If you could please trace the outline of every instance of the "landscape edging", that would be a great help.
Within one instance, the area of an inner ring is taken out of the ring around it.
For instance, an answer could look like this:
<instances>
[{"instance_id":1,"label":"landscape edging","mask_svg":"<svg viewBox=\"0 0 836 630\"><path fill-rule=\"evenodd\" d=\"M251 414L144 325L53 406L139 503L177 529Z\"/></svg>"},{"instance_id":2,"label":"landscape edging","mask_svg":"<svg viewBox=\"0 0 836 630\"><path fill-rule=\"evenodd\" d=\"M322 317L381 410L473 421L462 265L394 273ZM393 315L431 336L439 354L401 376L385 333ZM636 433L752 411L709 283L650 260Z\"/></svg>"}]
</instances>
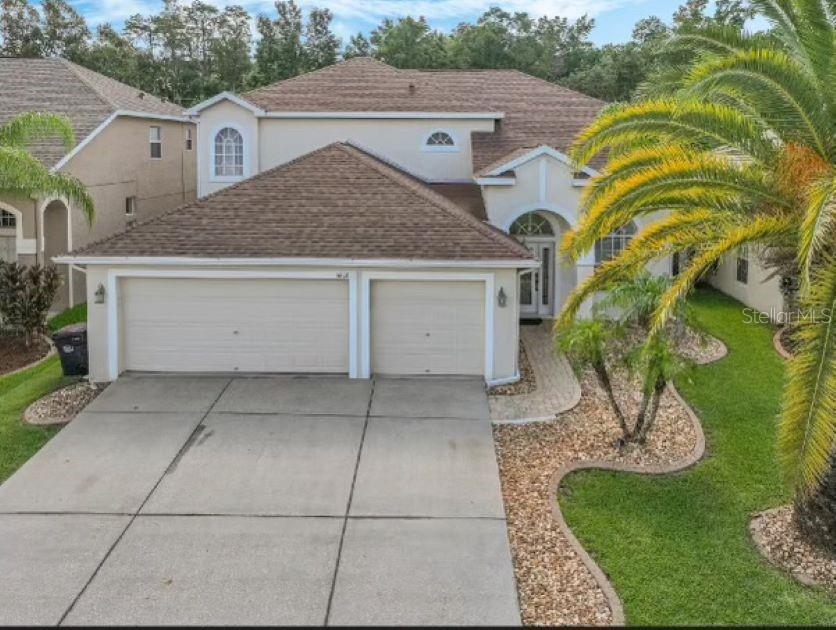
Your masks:
<instances>
[{"instance_id":1,"label":"landscape edging","mask_svg":"<svg viewBox=\"0 0 836 630\"><path fill-rule=\"evenodd\" d=\"M0 378L8 377L36 367L50 359L57 354L57 349L52 340L52 339L45 335L41 338L48 343L50 348L47 354L31 363L6 373L0 374Z\"/></svg>"},{"instance_id":2,"label":"landscape edging","mask_svg":"<svg viewBox=\"0 0 836 630\"><path fill-rule=\"evenodd\" d=\"M790 360L794 357L784 347L781 341L781 334L783 330L781 327L775 333L773 337L773 344L776 350L781 357L786 360Z\"/></svg>"}]
</instances>

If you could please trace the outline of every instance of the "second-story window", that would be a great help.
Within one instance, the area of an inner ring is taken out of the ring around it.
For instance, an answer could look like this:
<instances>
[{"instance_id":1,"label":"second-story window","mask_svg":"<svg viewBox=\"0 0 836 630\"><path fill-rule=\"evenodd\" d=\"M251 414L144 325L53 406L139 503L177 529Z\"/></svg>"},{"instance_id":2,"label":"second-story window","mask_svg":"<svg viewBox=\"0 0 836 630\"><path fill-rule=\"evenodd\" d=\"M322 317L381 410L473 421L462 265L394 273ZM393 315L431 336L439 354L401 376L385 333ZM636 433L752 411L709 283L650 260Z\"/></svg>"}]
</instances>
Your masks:
<instances>
[{"instance_id":1,"label":"second-story window","mask_svg":"<svg viewBox=\"0 0 836 630\"><path fill-rule=\"evenodd\" d=\"M737 281L743 284L748 284L749 268L749 251L748 246L744 245L739 248L737 254L736 277Z\"/></svg>"},{"instance_id":2,"label":"second-story window","mask_svg":"<svg viewBox=\"0 0 836 630\"><path fill-rule=\"evenodd\" d=\"M162 158L162 131L160 126L151 126L149 131L150 149L150 157L154 159L158 159Z\"/></svg>"},{"instance_id":3,"label":"second-story window","mask_svg":"<svg viewBox=\"0 0 836 630\"><path fill-rule=\"evenodd\" d=\"M187 128L186 130L185 149L190 152L193 148L193 133L191 128Z\"/></svg>"},{"instance_id":4,"label":"second-story window","mask_svg":"<svg viewBox=\"0 0 836 630\"><path fill-rule=\"evenodd\" d=\"M455 139L449 132L443 131L434 131L425 139L424 149L431 151L453 151L457 150Z\"/></svg>"},{"instance_id":5,"label":"second-story window","mask_svg":"<svg viewBox=\"0 0 836 630\"><path fill-rule=\"evenodd\" d=\"M214 138L214 175L218 177L242 177L244 173L244 155L243 138L240 132L235 129L228 127L219 131Z\"/></svg>"}]
</instances>

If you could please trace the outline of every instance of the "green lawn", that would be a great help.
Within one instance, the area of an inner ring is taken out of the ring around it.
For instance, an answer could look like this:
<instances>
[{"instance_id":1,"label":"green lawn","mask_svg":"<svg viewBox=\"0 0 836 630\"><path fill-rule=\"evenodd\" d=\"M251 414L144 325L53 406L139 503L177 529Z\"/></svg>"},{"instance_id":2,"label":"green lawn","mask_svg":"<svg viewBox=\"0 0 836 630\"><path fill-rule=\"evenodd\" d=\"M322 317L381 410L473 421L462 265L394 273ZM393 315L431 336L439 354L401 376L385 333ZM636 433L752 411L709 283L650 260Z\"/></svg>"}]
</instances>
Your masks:
<instances>
[{"instance_id":1,"label":"green lawn","mask_svg":"<svg viewBox=\"0 0 836 630\"><path fill-rule=\"evenodd\" d=\"M6 479L37 451L58 431L54 428L44 428L27 425L22 422L22 415L27 406L39 398L63 385L73 381L63 377L59 360L56 356L44 363L27 371L0 378L0 483ZM55 330L72 323L86 320L86 309L83 305L63 312L50 321L50 329Z\"/></svg>"},{"instance_id":2,"label":"green lawn","mask_svg":"<svg viewBox=\"0 0 836 630\"><path fill-rule=\"evenodd\" d=\"M698 368L688 381L676 385L699 414L707 435L708 454L695 468L676 476L652 477L594 471L576 474L566 480L560 502L569 524L612 580L623 602L629 623L643 625L710 624L836 624L836 603L822 592L805 588L763 562L749 540L747 524L752 513L788 502L790 496L781 483L775 457L776 416L779 409L784 367L773 348L771 327L745 323L741 303L706 289L692 299L699 325L728 344L730 355L721 362Z\"/></svg>"}]
</instances>

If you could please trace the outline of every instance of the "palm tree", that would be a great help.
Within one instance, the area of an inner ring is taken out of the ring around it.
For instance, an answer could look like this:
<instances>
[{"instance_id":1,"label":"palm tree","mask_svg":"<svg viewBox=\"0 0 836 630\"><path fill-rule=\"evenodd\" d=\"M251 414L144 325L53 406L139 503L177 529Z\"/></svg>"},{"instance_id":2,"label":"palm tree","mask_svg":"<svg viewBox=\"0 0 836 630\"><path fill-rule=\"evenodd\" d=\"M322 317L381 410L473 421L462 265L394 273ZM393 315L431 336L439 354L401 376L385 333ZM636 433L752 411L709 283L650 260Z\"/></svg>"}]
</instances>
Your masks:
<instances>
[{"instance_id":1,"label":"palm tree","mask_svg":"<svg viewBox=\"0 0 836 630\"><path fill-rule=\"evenodd\" d=\"M76 178L68 175L52 172L28 151L28 147L33 143L50 138L57 138L61 140L68 151L75 145L75 137L69 121L66 117L40 113L23 113L0 126L0 192L27 196L56 196L63 197L72 205L80 209L91 224L94 217L93 203L83 184Z\"/></svg>"},{"instance_id":2,"label":"palm tree","mask_svg":"<svg viewBox=\"0 0 836 630\"><path fill-rule=\"evenodd\" d=\"M692 63L670 69L664 82L638 102L609 107L577 140L572 154L579 165L606 151L609 163L585 194L580 225L564 238L563 251L577 258L596 242L639 216L649 223L617 258L600 266L568 299L562 318L564 323L573 319L585 301L618 279L638 275L651 261L693 251L686 268L673 280L652 317L651 333L658 334L696 282L725 255L748 243L768 252L790 251L796 260L801 299L809 312L818 314L801 325L799 354L790 366L779 438L780 461L789 483L796 489L797 523L813 539L836 545L836 531L822 529L822 522L836 522L836 502L820 499L834 496L836 435L836 269L836 136L836 3L832 0L755 0L751 2L772 25L769 35L751 35L724 27L695 30L676 38L671 45L688 51Z\"/></svg>"}]
</instances>

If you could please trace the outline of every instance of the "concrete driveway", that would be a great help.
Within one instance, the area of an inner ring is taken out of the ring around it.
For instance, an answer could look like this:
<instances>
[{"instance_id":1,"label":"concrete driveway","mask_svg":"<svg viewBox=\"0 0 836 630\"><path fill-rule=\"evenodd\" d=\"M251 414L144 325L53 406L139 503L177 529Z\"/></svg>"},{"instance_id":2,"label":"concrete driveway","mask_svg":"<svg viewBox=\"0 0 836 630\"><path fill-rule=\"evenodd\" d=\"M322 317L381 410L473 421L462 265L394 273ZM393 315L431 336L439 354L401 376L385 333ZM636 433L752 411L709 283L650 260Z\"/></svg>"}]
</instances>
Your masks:
<instances>
[{"instance_id":1,"label":"concrete driveway","mask_svg":"<svg viewBox=\"0 0 836 630\"><path fill-rule=\"evenodd\" d=\"M273 377L244 378L134 375L121 378L0 488L0 624L226 624L387 625L520 624L519 611L484 386L476 380L379 379L374 382L337 378Z\"/></svg>"}]
</instances>

